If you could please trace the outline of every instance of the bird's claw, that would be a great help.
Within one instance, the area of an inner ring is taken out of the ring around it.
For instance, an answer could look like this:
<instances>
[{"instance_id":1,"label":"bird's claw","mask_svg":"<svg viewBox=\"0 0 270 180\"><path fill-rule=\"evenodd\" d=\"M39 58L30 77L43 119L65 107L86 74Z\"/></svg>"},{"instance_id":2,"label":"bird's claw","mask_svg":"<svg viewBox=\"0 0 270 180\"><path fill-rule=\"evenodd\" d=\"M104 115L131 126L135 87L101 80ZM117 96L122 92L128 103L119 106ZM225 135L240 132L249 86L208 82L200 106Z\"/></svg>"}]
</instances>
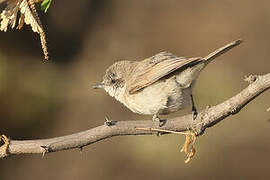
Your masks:
<instances>
[{"instance_id":1,"label":"bird's claw","mask_svg":"<svg viewBox=\"0 0 270 180\"><path fill-rule=\"evenodd\" d=\"M154 114L152 118L153 122L157 122L160 128L161 127L162 127L164 124L165 126L166 120L162 120L158 117L159 116L155 114L155 116ZM161 135L160 133L159 135Z\"/></svg>"},{"instance_id":2,"label":"bird's claw","mask_svg":"<svg viewBox=\"0 0 270 180\"><path fill-rule=\"evenodd\" d=\"M111 126L115 124L115 122L110 120L109 119L109 118L105 116L105 120L104 125L109 126Z\"/></svg>"}]
</instances>

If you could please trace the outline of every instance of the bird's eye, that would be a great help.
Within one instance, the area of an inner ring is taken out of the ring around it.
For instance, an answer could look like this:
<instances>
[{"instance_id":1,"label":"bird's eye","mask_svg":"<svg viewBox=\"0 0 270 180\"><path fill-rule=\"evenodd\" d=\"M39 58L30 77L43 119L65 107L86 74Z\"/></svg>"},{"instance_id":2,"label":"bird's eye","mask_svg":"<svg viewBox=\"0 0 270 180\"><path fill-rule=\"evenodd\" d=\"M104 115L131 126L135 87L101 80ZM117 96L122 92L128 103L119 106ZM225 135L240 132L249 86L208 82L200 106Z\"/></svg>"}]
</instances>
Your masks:
<instances>
[{"instance_id":1,"label":"bird's eye","mask_svg":"<svg viewBox=\"0 0 270 180\"><path fill-rule=\"evenodd\" d=\"M115 78L114 80L113 78L111 81L112 84L115 84L116 82Z\"/></svg>"}]
</instances>

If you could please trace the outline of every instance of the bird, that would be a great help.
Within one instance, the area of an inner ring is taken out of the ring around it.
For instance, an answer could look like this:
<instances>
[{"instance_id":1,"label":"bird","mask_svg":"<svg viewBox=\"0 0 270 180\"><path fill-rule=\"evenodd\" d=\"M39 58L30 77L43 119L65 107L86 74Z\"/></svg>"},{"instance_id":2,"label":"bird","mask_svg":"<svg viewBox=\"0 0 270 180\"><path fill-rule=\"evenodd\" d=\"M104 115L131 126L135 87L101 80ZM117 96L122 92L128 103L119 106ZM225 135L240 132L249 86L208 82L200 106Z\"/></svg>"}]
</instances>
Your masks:
<instances>
[{"instance_id":1,"label":"bird","mask_svg":"<svg viewBox=\"0 0 270 180\"><path fill-rule=\"evenodd\" d=\"M197 109L194 102L192 91L195 84L200 73L210 62L243 42L242 40L236 40L221 47L204 57L192 57L194 58L179 57L169 52L161 52L151 57L138 61L127 61L129 60L118 61L111 65L106 71L101 82L92 87L96 89L103 89L111 96L123 104L134 113L146 115L152 115L152 120L159 123L160 128L164 123L164 121L160 119L159 115L169 114L178 111L191 105L192 109L192 119L195 120L197 116ZM195 153L194 143L198 134L189 130L183 134L187 137L181 151L185 153L187 157L185 163L189 162ZM111 123L106 122L109 127ZM161 131L157 131L159 136Z\"/></svg>"},{"instance_id":2,"label":"bird","mask_svg":"<svg viewBox=\"0 0 270 180\"><path fill-rule=\"evenodd\" d=\"M192 93L193 88L200 73L208 64L221 55L244 42L240 39L227 44L204 57L192 57L194 58L179 57L167 51L161 52L151 57L138 61L127 61L129 60L118 61L113 64L107 69L102 81L92 87L96 89L103 89L111 96L123 104L134 113L146 115L153 115L152 119L160 121L159 115L164 115L178 111L191 105L192 107L192 115L193 119L196 119L197 113L197 109L195 105Z\"/></svg>"}]
</instances>

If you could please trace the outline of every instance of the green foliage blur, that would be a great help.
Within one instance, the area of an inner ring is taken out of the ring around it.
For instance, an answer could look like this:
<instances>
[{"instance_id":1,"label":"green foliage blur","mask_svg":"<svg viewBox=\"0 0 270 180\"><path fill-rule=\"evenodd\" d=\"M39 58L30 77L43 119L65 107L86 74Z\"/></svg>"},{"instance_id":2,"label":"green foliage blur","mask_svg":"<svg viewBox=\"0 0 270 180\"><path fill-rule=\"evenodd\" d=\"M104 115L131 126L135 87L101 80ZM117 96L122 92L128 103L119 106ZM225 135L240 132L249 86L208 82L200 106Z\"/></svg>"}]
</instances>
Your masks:
<instances>
[{"instance_id":1,"label":"green foliage blur","mask_svg":"<svg viewBox=\"0 0 270 180\"><path fill-rule=\"evenodd\" d=\"M41 4L41 10L45 12L45 14L48 10L51 4L51 1L53 0L44 0Z\"/></svg>"}]
</instances>

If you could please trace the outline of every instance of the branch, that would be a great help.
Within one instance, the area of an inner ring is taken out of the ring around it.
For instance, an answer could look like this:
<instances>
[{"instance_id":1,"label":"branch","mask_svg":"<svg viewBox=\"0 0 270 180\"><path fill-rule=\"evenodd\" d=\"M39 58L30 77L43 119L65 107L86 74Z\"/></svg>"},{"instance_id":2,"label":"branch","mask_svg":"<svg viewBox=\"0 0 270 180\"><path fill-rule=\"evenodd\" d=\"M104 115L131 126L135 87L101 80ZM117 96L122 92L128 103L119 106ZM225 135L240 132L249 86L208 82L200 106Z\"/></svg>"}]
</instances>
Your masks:
<instances>
[{"instance_id":1,"label":"branch","mask_svg":"<svg viewBox=\"0 0 270 180\"><path fill-rule=\"evenodd\" d=\"M231 115L238 113L242 108L259 95L270 88L270 73L267 74L260 76L252 76L252 75L245 79L250 83L248 87L243 90L238 94L222 103L212 107L208 107L198 113L196 120L193 120L191 114L185 116L172 118L165 121L164 125L161 127L156 123L151 120L123 121L118 121L108 122L103 125L81 132L69 135L47 139L31 140L14 140L2 138L6 143L0 147L0 159L11 155L41 153L42 154L53 152L83 147L113 136L132 135L149 135L154 134L157 132L144 130L147 128L152 129L156 128L164 130L181 132L193 129L197 135L201 135L206 128L213 126Z\"/></svg>"}]
</instances>

